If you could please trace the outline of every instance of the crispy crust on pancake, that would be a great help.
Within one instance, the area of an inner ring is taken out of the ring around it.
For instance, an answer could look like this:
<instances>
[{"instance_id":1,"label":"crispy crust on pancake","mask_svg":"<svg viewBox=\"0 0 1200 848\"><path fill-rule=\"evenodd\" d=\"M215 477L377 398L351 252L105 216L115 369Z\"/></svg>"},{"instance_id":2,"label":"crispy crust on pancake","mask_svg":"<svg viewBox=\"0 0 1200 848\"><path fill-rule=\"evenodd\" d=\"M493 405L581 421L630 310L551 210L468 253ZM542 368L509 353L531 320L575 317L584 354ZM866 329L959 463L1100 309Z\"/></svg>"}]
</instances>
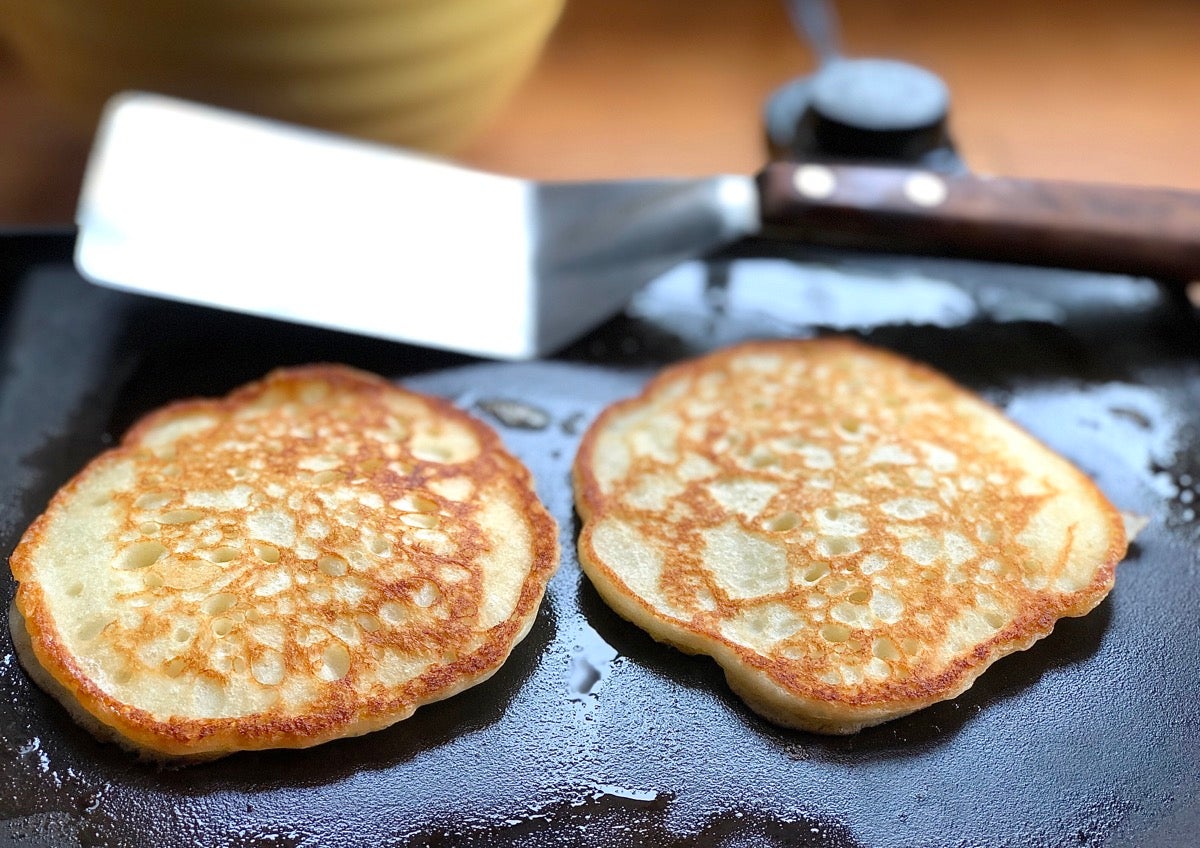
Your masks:
<instances>
[{"instance_id":1,"label":"crispy crust on pancake","mask_svg":"<svg viewBox=\"0 0 1200 848\"><path fill-rule=\"evenodd\" d=\"M305 747L386 727L423 705L455 694L492 676L531 626L558 559L557 527L535 494L530 474L491 429L446 401L409 392L373 375L338 365L316 365L279 370L222 398L176 402L150 414L64 486L25 534L10 561L33 658L75 703L129 745L151 758L209 758L244 749ZM101 539L91 525L80 531L81 516L112 532ZM153 707L137 700L144 690L157 691ZM80 565L64 561L63 551L78 553Z\"/></svg>"},{"instance_id":2,"label":"crispy crust on pancake","mask_svg":"<svg viewBox=\"0 0 1200 848\"><path fill-rule=\"evenodd\" d=\"M1045 637L1060 617L1085 615L1106 597L1127 544L1121 516L1087 477L976 397L927 367L846 339L746 343L665 369L638 396L607 408L584 436L572 471L577 509L584 522L578 545L581 564L603 598L621 615L681 651L711 655L723 667L730 686L754 710L777 724L824 733L850 733L963 693L990 664Z\"/></svg>"}]
</instances>

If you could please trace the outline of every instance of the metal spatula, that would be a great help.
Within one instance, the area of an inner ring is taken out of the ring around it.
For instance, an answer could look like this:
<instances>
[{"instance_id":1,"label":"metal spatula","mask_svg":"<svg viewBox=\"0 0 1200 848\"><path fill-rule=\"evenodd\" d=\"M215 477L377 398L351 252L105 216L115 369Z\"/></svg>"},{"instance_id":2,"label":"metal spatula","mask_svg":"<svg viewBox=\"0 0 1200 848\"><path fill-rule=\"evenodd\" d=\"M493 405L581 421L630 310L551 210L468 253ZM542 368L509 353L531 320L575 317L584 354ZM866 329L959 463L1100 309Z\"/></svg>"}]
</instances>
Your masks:
<instances>
[{"instance_id":1,"label":"metal spatula","mask_svg":"<svg viewBox=\"0 0 1200 848\"><path fill-rule=\"evenodd\" d=\"M473 171L411 153L149 94L125 94L114 100L102 120L80 197L76 265L86 278L102 285L265 316L492 357L529 358L552 352L621 308L635 290L670 267L747 235L770 235L849 247L934 253L1200 279L1200 195L1172 191L950 176L897 168L773 162L756 176L570 183L541 183Z\"/></svg>"}]
</instances>

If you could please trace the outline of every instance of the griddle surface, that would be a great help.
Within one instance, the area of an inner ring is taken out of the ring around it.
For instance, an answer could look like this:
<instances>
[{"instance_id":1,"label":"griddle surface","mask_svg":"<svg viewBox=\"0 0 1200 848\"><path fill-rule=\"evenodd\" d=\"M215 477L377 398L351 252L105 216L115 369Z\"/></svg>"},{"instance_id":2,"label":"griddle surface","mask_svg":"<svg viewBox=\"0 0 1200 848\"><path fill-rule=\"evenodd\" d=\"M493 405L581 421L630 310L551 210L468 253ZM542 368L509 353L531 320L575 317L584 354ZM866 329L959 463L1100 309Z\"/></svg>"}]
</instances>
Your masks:
<instances>
[{"instance_id":1,"label":"griddle surface","mask_svg":"<svg viewBox=\"0 0 1200 848\"><path fill-rule=\"evenodd\" d=\"M1105 846L1193 844L1200 821L1200 589L1195 546L1200 535L1200 332L1191 310L1148 281L947 261L859 257L749 244L713 261L685 266L652 284L619 316L551 361L495 363L113 293L85 285L68 266L69 238L0 238L0 542L7 553L57 488L150 408L180 397L220 394L281 364L344 361L452 400L490 421L535 474L539 491L560 524L563 560L532 632L493 680L379 733L306 751L242 754L202 766L160 772L92 739L24 677L4 628L0 647L0 843L28 845L165 846L522 845ZM605 404L633 394L663 364L746 338L812 335L846 331L939 368L1005 409L1009 416L1086 470L1119 507L1151 518L1122 566L1112 596L1088 617L1063 621L1048 639L995 665L963 697L845 739L775 729L749 712L728 690L715 663L662 647L608 610L578 570L569 469L581 432Z\"/></svg>"}]
</instances>

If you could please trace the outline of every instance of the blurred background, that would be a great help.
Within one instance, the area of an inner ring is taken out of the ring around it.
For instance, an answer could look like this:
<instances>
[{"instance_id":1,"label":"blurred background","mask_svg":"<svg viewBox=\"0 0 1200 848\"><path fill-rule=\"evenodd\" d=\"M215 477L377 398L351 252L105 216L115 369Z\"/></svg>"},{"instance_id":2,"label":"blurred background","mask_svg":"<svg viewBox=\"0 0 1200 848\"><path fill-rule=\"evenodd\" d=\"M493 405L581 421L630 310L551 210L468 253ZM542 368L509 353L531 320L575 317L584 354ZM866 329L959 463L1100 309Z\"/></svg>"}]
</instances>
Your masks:
<instances>
[{"instance_id":1,"label":"blurred background","mask_svg":"<svg viewBox=\"0 0 1200 848\"><path fill-rule=\"evenodd\" d=\"M843 47L847 55L897 58L926 67L947 82L951 95L950 130L959 152L973 171L1003 175L1118 182L1200 189L1200 2L1189 0L1017 0L958 3L941 0L842 0L837 4ZM766 159L762 108L773 90L816 67L816 56L795 33L780 0L567 0L540 53L535 52L477 129L453 144L454 156L473 166L524 176L561 179L754 171ZM12 8L0 7L0 227L70 222L91 130L50 94L31 66L29 45L6 33L5 17L30 4L63 5L59 0L8 0Z\"/></svg>"}]
</instances>

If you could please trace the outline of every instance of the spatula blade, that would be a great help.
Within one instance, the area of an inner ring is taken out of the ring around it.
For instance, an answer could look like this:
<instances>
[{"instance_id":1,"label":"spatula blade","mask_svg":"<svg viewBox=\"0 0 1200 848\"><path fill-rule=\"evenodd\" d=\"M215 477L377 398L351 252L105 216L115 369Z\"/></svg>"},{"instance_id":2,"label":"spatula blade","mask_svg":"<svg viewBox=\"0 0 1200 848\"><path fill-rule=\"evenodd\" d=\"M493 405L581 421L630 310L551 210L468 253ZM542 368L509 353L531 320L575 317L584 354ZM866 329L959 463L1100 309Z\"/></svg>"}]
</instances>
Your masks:
<instances>
[{"instance_id":1,"label":"spatula blade","mask_svg":"<svg viewBox=\"0 0 1200 848\"><path fill-rule=\"evenodd\" d=\"M155 95L132 93L115 98L101 123L79 202L76 265L85 278L102 285L236 311L496 358L529 358L552 351L618 310L635 290L671 266L756 227L754 188L749 178L546 184L480 172L408 152Z\"/></svg>"}]
</instances>

